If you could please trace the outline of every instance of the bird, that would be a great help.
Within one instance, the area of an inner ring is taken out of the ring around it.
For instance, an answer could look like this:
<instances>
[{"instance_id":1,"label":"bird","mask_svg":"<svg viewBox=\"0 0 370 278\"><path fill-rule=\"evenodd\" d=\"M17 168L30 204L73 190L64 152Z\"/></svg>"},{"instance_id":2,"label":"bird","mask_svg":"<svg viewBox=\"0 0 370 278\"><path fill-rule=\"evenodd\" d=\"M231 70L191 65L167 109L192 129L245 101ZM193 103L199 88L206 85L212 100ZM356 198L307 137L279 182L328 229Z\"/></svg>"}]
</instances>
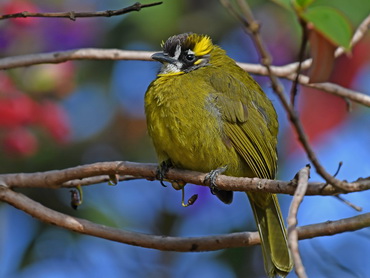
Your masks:
<instances>
[{"instance_id":1,"label":"bird","mask_svg":"<svg viewBox=\"0 0 370 278\"><path fill-rule=\"evenodd\" d=\"M149 85L144 98L148 133L152 140L159 161L159 175L162 180L169 168L173 167L207 173L211 184L211 192L226 204L231 204L234 192L218 189L214 181L218 174L240 177L256 177L266 179L274 179L277 171L277 146L278 120L274 106L256 81L230 58L222 48L213 43L211 38L207 35L189 32L172 36L161 44L162 52L154 53L151 57L162 64L156 78ZM261 192L246 192L250 202L260 237L265 270L269 277L284 277L291 271L293 264L287 241L287 234L276 194Z\"/></svg>"}]
</instances>

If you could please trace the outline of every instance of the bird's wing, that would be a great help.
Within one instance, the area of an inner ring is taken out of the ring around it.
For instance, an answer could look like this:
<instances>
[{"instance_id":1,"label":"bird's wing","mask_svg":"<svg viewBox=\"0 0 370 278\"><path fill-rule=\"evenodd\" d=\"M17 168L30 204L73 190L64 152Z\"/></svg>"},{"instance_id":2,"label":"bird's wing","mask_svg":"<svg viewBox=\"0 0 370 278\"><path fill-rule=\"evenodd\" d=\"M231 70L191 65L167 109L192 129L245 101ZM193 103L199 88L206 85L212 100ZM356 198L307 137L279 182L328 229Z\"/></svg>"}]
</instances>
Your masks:
<instances>
[{"instance_id":1,"label":"bird's wing","mask_svg":"<svg viewBox=\"0 0 370 278\"><path fill-rule=\"evenodd\" d=\"M248 74L246 77L247 83L241 82L237 75L228 74L226 78L221 80L215 75L210 78L213 89L212 95L214 104L220 112L223 119L224 124L223 128L226 135L230 140L233 146L257 177L274 179L277 167L276 138L278 125L276 113L270 101L264 94L258 84Z\"/></svg>"}]
</instances>

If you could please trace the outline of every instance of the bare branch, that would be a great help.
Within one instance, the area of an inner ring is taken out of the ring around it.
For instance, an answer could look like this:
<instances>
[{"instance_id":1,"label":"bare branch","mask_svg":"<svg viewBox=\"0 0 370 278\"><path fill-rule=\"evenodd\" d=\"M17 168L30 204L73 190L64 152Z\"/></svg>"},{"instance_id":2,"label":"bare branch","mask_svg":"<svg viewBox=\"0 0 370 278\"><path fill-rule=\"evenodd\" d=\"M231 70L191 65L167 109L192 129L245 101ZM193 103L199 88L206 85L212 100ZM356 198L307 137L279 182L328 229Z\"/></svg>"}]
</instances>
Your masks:
<instances>
[{"instance_id":1,"label":"bare branch","mask_svg":"<svg viewBox=\"0 0 370 278\"><path fill-rule=\"evenodd\" d=\"M80 49L65 51L25 55L4 58L0 59L0 69L8 69L47 63L60 63L72 60L131 60L152 61L151 56L154 52L148 51L133 51L114 49L102 49L86 48L84 49ZM301 74L299 78L299 83L303 85L319 89L344 98L347 98L353 101L370 107L370 96L340 86L329 82L323 83L310 84L307 76ZM272 73L279 77L294 80L296 74L291 74L291 70L285 66L271 66ZM242 63L238 63L239 66L251 73L261 75L269 75L265 67L261 65Z\"/></svg>"},{"instance_id":2,"label":"bare branch","mask_svg":"<svg viewBox=\"0 0 370 278\"><path fill-rule=\"evenodd\" d=\"M357 92L353 90L345 88L339 85L328 82L322 83L309 83L309 79L307 76L301 75L300 76L300 84L317 89L330 93L334 95L342 97L346 99L351 100L360 104L370 107L370 96L362 93Z\"/></svg>"},{"instance_id":3,"label":"bare branch","mask_svg":"<svg viewBox=\"0 0 370 278\"><path fill-rule=\"evenodd\" d=\"M126 231L98 224L82 219L73 217L50 209L31 199L20 193L16 193L10 189L0 185L0 200L9 204L44 222L83 234L89 235L127 244L166 251L191 252L210 251L231 248L255 245L260 243L258 232L244 232L221 235L197 237L188 237L184 238L165 236L152 235ZM336 221L332 221L300 227L298 229L298 234L300 239L306 239L321 236L333 235L339 233L358 230L370 226L370 213L366 213L361 215Z\"/></svg>"},{"instance_id":4,"label":"bare branch","mask_svg":"<svg viewBox=\"0 0 370 278\"><path fill-rule=\"evenodd\" d=\"M156 179L157 164L116 161L112 162L101 162L68 168L67 169L33 173L0 174L0 185L11 188L15 187L24 188L47 188L74 187L78 185L87 185L109 181L111 175L121 175L119 180L124 180L138 178L144 178L150 180ZM216 181L219 188L223 190L264 192L290 194L293 195L296 189L296 180L289 181L273 180L255 178L235 177L219 175ZM336 195L340 193L344 193L362 191L370 189L370 179L362 179L352 183L351 190L347 192L343 192L331 186L324 183L314 182L309 183L306 195ZM207 173L202 173L193 171L176 169L172 168L168 172L166 176L169 180L174 180L199 185L205 185L204 180Z\"/></svg>"},{"instance_id":5,"label":"bare branch","mask_svg":"<svg viewBox=\"0 0 370 278\"><path fill-rule=\"evenodd\" d=\"M154 52L148 51L133 51L114 49L102 49L86 48L84 49L80 49L65 51L59 51L47 53L33 54L8 57L0 59L0 69L9 69L47 63L60 63L72 60L131 60L152 61L151 56ZM310 84L307 76L301 74L299 78L299 83L303 85L322 90L341 97L349 99L353 101L370 107L370 96L340 86L329 82L323 83ZM260 65L244 63L238 63L239 66L250 73L262 75L268 75L268 72L264 66ZM296 74L291 74L291 70L285 66L271 66L271 72L279 77L286 78L292 80L296 78Z\"/></svg>"},{"instance_id":6,"label":"bare branch","mask_svg":"<svg viewBox=\"0 0 370 278\"><path fill-rule=\"evenodd\" d=\"M112 179L111 176L107 175L99 175L97 176L89 177L81 179L74 180L70 180L62 184L61 187L74 188L72 187L83 186L92 185L100 183L112 183ZM118 175L117 183L118 182L128 181L131 180L144 179L146 178L141 176L125 175Z\"/></svg>"},{"instance_id":7,"label":"bare branch","mask_svg":"<svg viewBox=\"0 0 370 278\"><path fill-rule=\"evenodd\" d=\"M356 216L342 219L334 221L327 221L322 223L314 224L298 227L298 231L299 239L308 239L320 236L328 236L345 232L355 231L361 229L370 227L370 213L366 213Z\"/></svg>"},{"instance_id":8,"label":"bare branch","mask_svg":"<svg viewBox=\"0 0 370 278\"><path fill-rule=\"evenodd\" d=\"M288 242L292 255L296 273L299 278L306 278L307 276L299 253L298 242L297 217L298 209L305 195L307 189L310 170L310 166L308 165L302 169L298 173L298 183L297 188L290 206L288 217Z\"/></svg>"},{"instance_id":9,"label":"bare branch","mask_svg":"<svg viewBox=\"0 0 370 278\"><path fill-rule=\"evenodd\" d=\"M365 94L354 91L355 90L348 89L336 84L328 82L322 83L309 83L309 78L301 73L298 80L300 84L305 86L315 88L327 92L340 97L346 98L353 101L366 106L370 107L370 96ZM239 66L250 73L261 75L268 75L268 72L264 66L255 64L242 63L238 63ZM271 66L271 72L275 75L282 78L293 80L296 78L296 73L290 74L290 70L285 67L287 66ZM1 59L0 64L1 66Z\"/></svg>"},{"instance_id":10,"label":"bare branch","mask_svg":"<svg viewBox=\"0 0 370 278\"><path fill-rule=\"evenodd\" d=\"M247 233L237 233L221 236L200 237L188 238L180 238L165 236L152 235L126 231L102 225L96 224L87 220L73 217L50 209L21 194L0 186L0 199L42 221L51 224L76 232L136 246L168 251L188 252L205 251L209 251L244 246L255 245L259 243L259 237L257 232Z\"/></svg>"},{"instance_id":11,"label":"bare branch","mask_svg":"<svg viewBox=\"0 0 370 278\"><path fill-rule=\"evenodd\" d=\"M68 18L74 21L78 18L95 17L108 17L120 15L135 11L139 11L143 8L150 7L162 4L162 2L156 2L148 4L142 4L138 2L128 7L116 10L112 10L93 12L76 12L72 11L68 12L41 13L35 13L24 11L25 12L16 13L12 14L0 15L0 20L15 18L40 17L47 18Z\"/></svg>"},{"instance_id":12,"label":"bare branch","mask_svg":"<svg viewBox=\"0 0 370 278\"><path fill-rule=\"evenodd\" d=\"M356 205L345 199L339 195L335 195L334 197L346 205L350 207L359 212L360 212L364 209L361 207Z\"/></svg>"},{"instance_id":13,"label":"bare branch","mask_svg":"<svg viewBox=\"0 0 370 278\"><path fill-rule=\"evenodd\" d=\"M309 32L310 32L305 21L299 19L302 31L302 36L301 43L298 56L298 64L296 72L296 76L293 80L293 83L291 87L290 96L290 100L292 107L294 107L297 94L298 94L298 86L299 76L301 72L302 68L302 64L304 57L309 38Z\"/></svg>"},{"instance_id":14,"label":"bare branch","mask_svg":"<svg viewBox=\"0 0 370 278\"><path fill-rule=\"evenodd\" d=\"M80 49L64 51L59 51L46 53L23 55L11 57L8 57L0 59L0 69L9 69L14 68L34 65L48 63L60 63L72 60L89 60L87 59L96 60L136 60L151 61L151 55L155 52L143 51L133 51L114 49L105 49L83 48L85 49Z\"/></svg>"}]
</instances>

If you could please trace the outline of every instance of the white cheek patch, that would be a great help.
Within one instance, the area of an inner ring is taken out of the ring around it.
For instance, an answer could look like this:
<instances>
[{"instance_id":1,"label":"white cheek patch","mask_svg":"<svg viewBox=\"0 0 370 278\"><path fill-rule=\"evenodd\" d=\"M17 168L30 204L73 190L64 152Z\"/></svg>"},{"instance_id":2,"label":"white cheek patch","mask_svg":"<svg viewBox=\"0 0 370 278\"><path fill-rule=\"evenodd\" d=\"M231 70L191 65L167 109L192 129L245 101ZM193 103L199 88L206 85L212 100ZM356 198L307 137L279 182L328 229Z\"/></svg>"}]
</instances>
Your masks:
<instances>
[{"instance_id":1,"label":"white cheek patch","mask_svg":"<svg viewBox=\"0 0 370 278\"><path fill-rule=\"evenodd\" d=\"M173 58L177 60L178 60L181 53L181 46L179 44L176 46L176 50Z\"/></svg>"},{"instance_id":2,"label":"white cheek patch","mask_svg":"<svg viewBox=\"0 0 370 278\"><path fill-rule=\"evenodd\" d=\"M160 71L160 74L164 74L175 73L180 72L182 67L182 63L179 61L178 60L181 54L181 46L177 44L174 56L170 58L172 58L178 61L177 62L173 64L171 63L164 63Z\"/></svg>"}]
</instances>

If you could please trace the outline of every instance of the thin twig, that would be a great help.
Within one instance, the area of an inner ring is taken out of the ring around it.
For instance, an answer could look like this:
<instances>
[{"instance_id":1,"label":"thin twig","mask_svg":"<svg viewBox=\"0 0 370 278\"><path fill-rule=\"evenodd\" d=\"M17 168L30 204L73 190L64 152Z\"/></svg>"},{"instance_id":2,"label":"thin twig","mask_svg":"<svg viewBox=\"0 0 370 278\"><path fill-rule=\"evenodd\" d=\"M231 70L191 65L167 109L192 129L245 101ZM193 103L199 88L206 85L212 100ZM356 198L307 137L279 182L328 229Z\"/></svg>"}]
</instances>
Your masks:
<instances>
[{"instance_id":1,"label":"thin twig","mask_svg":"<svg viewBox=\"0 0 370 278\"><path fill-rule=\"evenodd\" d=\"M79 179L70 180L66 182L65 182L60 186L69 188L71 187L75 187L79 185L82 186L95 185L101 183L107 183L111 182L111 178L107 175L103 175L99 176L96 176ZM125 175L119 175L117 181L121 182L126 181L142 179L146 178L141 176Z\"/></svg>"},{"instance_id":2,"label":"thin twig","mask_svg":"<svg viewBox=\"0 0 370 278\"><path fill-rule=\"evenodd\" d=\"M218 235L198 237L173 237L161 235L152 235L126 231L94 223L90 221L70 216L50 209L31 199L20 193L16 193L10 189L0 185L0 200L9 204L25 212L35 218L47 223L83 234L89 235L123 243L148 248L167 251L188 252L210 251L231 248L255 245L260 243L259 237L257 232L247 232L233 233L222 235ZM299 239L307 239L322 236L327 236L362 229L370 226L370 213L366 213L358 216L332 221L299 227L298 230Z\"/></svg>"},{"instance_id":3,"label":"thin twig","mask_svg":"<svg viewBox=\"0 0 370 278\"><path fill-rule=\"evenodd\" d=\"M288 242L290 250L292 255L296 273L299 278L305 278L307 277L300 255L298 245L297 217L298 209L305 195L307 189L310 172L310 166L308 165L300 170L298 174L298 181L297 188L290 206L287 223L288 223Z\"/></svg>"},{"instance_id":4,"label":"thin twig","mask_svg":"<svg viewBox=\"0 0 370 278\"><path fill-rule=\"evenodd\" d=\"M357 211L360 212L363 210L362 207L356 205L347 200L339 195L335 195L334 197L345 204Z\"/></svg>"},{"instance_id":5,"label":"thin twig","mask_svg":"<svg viewBox=\"0 0 370 278\"><path fill-rule=\"evenodd\" d=\"M291 88L290 97L291 95L291 106L293 107L295 106L295 102L298 90L299 77L301 70L305 52L308 41L308 33L309 31L307 27L305 22L302 20L300 20L300 24L302 28L302 35L301 44L298 57L298 66L296 72L296 76L293 81Z\"/></svg>"},{"instance_id":6,"label":"thin twig","mask_svg":"<svg viewBox=\"0 0 370 278\"><path fill-rule=\"evenodd\" d=\"M108 17L120 15L135 11L139 11L143 8L151 7L162 4L162 2L157 2L146 4L142 4L138 2L128 7L116 10L110 10L94 12L74 12L76 11L65 12L40 13L27 12L27 11L16 13L10 14L0 15L0 20L15 18L41 17L44 18L68 18L74 21L78 18L95 17Z\"/></svg>"}]
</instances>

